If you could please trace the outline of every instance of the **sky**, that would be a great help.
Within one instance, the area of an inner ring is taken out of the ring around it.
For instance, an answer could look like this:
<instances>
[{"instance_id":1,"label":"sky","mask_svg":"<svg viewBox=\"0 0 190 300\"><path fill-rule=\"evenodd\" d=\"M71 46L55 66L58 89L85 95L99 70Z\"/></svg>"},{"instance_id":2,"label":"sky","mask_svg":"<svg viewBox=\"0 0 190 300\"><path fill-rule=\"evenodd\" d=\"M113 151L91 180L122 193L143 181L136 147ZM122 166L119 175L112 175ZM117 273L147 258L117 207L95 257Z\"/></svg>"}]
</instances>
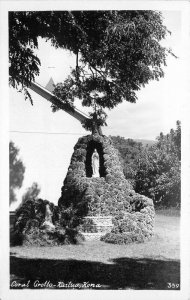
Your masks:
<instances>
[{"instance_id":1,"label":"sky","mask_svg":"<svg viewBox=\"0 0 190 300\"><path fill-rule=\"evenodd\" d=\"M10 87L10 109L9 113L10 119L10 138L20 150L20 156L26 168L24 181L22 187L17 193L18 201L11 206L9 210L14 210L19 204L25 191L33 182L37 182L41 188L40 197L48 200L56 204L61 194L61 188L69 166L71 156L73 152L73 148L80 136L88 134L77 120L70 116L66 112L60 111L53 113L49 103L31 90L31 93L34 103L33 107L29 102L24 100L24 96ZM151 82L138 92L138 100L136 104L132 104L127 102L121 104L111 111L107 111L108 117L108 126L102 129L105 135L119 135L126 138L155 140L161 131L165 134L169 132L171 128L175 128L177 120L181 120L183 112L182 97L182 91L184 83L182 79L183 66L182 53L182 40L181 11L163 11L164 23L172 33L162 42L164 46L171 47L173 51L178 58L168 57L167 65L164 69L165 77L159 80ZM50 44L41 39L39 45L38 55L41 61L40 76L36 78L36 81L44 87L52 76L55 83L63 81L70 71L70 67L75 65L75 57L63 50L53 48ZM81 107L78 101L76 107L87 113L88 109Z\"/></svg>"}]
</instances>

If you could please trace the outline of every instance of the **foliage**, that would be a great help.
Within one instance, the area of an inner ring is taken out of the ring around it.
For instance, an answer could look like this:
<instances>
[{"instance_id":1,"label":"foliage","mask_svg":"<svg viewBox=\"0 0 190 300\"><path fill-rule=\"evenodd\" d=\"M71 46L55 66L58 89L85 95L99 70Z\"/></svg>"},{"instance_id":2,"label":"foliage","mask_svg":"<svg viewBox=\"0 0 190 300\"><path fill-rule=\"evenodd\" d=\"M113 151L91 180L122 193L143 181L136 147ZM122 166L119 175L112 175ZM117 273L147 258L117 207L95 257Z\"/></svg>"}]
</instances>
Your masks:
<instances>
[{"instance_id":1,"label":"foliage","mask_svg":"<svg viewBox=\"0 0 190 300\"><path fill-rule=\"evenodd\" d=\"M15 201L16 201L15 189L17 189L21 188L22 184L24 179L25 167L22 161L19 157L19 150L12 141L9 144L9 180L10 178L9 186L9 190L10 196L9 194L10 199L9 202L10 204Z\"/></svg>"},{"instance_id":2,"label":"foliage","mask_svg":"<svg viewBox=\"0 0 190 300\"><path fill-rule=\"evenodd\" d=\"M16 217L15 230L22 233L23 231L27 230L29 223L33 222L38 225L39 228L45 220L46 203L50 205L51 210L54 210L54 205L48 201L46 200L30 198L25 201L23 201L16 211Z\"/></svg>"},{"instance_id":3,"label":"foliage","mask_svg":"<svg viewBox=\"0 0 190 300\"><path fill-rule=\"evenodd\" d=\"M102 108L96 109L95 107L95 111L91 113L89 113L90 118L83 121L83 127L87 130L92 132L93 134L97 132L100 134L101 134L100 129L101 126L107 126L106 120L107 116L107 115L103 110Z\"/></svg>"},{"instance_id":4,"label":"foliage","mask_svg":"<svg viewBox=\"0 0 190 300\"><path fill-rule=\"evenodd\" d=\"M134 194L131 198L130 203L133 211L128 212L124 211L120 211L117 215L114 216L113 220L114 226L111 232L102 237L101 240L109 243L120 244L127 244L133 242L143 242L151 238L153 234L154 218L154 206L152 200L144 196L138 194Z\"/></svg>"},{"instance_id":5,"label":"foliage","mask_svg":"<svg viewBox=\"0 0 190 300\"><path fill-rule=\"evenodd\" d=\"M64 228L76 230L76 229L80 222L81 217L79 213L78 215L78 210L76 208L75 209L71 203L71 206L66 208L65 207L61 209L60 210L60 226Z\"/></svg>"},{"instance_id":6,"label":"foliage","mask_svg":"<svg viewBox=\"0 0 190 300\"><path fill-rule=\"evenodd\" d=\"M138 167L137 172L135 177L136 183L136 191L143 194L153 198L156 205L160 205L169 206L180 206L181 190L181 178L180 180L181 165L180 161L181 157L181 126L178 120L176 130L171 129L170 133L166 135L161 134L157 139L156 145L148 149L144 150L141 156L138 160Z\"/></svg>"},{"instance_id":7,"label":"foliage","mask_svg":"<svg viewBox=\"0 0 190 300\"><path fill-rule=\"evenodd\" d=\"M34 53L34 49L38 47L38 36L51 41L53 46L65 49L71 51L76 57L76 66L66 80L56 86L54 93L61 98L62 101L72 108L75 97L81 99L82 105L93 108L93 113L96 113L94 107L99 111L105 108L111 109L123 101L136 102L137 98L136 93L140 88L145 86L150 80L158 80L165 75L161 67L166 64L166 59L168 54L172 54L171 50L162 46L160 42L169 32L163 24L161 12L147 10L131 11L105 11L78 11L14 12L9 12L10 70L10 85L14 87L24 89L27 97L27 88L39 73L40 60ZM105 125L105 121L97 112L98 119ZM53 106L54 111L59 108ZM89 123L84 125L89 128Z\"/></svg>"},{"instance_id":8,"label":"foliage","mask_svg":"<svg viewBox=\"0 0 190 300\"><path fill-rule=\"evenodd\" d=\"M83 236L79 233L72 227L68 221L71 220L65 216L69 215L68 211L62 211L56 206L52 203L46 200L38 199L34 197L27 197L22 203L19 207L16 212L16 220L13 231L11 235L11 245L25 245L48 246L52 246L64 244L78 244L84 240ZM48 204L52 213L52 222L56 228L53 230L49 230L43 226L45 220L46 206Z\"/></svg>"},{"instance_id":9,"label":"foliage","mask_svg":"<svg viewBox=\"0 0 190 300\"><path fill-rule=\"evenodd\" d=\"M22 197L22 203L26 202L28 200L36 200L39 194L41 189L40 188L38 184L39 183L34 182L31 187L30 186Z\"/></svg>"},{"instance_id":10,"label":"foliage","mask_svg":"<svg viewBox=\"0 0 190 300\"><path fill-rule=\"evenodd\" d=\"M118 136L110 136L110 138L111 138L115 148L118 149L119 153L120 160L123 167L124 174L126 178L132 185L135 189L135 177L137 169L137 158L142 152L144 148L141 142L136 142L135 140L131 139L126 139L122 137Z\"/></svg>"},{"instance_id":11,"label":"foliage","mask_svg":"<svg viewBox=\"0 0 190 300\"><path fill-rule=\"evenodd\" d=\"M26 246L52 246L72 244L79 244L83 242L84 240L83 236L75 230L62 228L63 227L58 227L53 231L49 231L42 229L41 230L38 226L34 226L34 224L33 223L29 229L23 234L18 237L22 236L21 237L21 242L19 239L20 244ZM15 245L19 245L16 239L15 244Z\"/></svg>"},{"instance_id":12,"label":"foliage","mask_svg":"<svg viewBox=\"0 0 190 300\"><path fill-rule=\"evenodd\" d=\"M14 241L11 241L15 244L22 244L26 242L26 244L32 242L32 244L38 243L40 246L39 240L41 240L42 245L48 234L40 228L45 220L46 205L49 204L50 208L53 213L52 221L55 223L59 220L59 214L57 208L53 204L46 200L38 199L34 197L29 197L23 199L21 205L17 208L16 213L16 221L14 225L14 237L15 235ZM43 239L40 237L43 236Z\"/></svg>"},{"instance_id":13,"label":"foliage","mask_svg":"<svg viewBox=\"0 0 190 300\"><path fill-rule=\"evenodd\" d=\"M101 241L103 241L107 243L117 244L121 245L124 244L128 244L132 242L138 242L138 243L146 241L146 240L143 235L138 234L129 232L127 233L114 233L110 232L112 233L107 233L105 236L101 237Z\"/></svg>"},{"instance_id":14,"label":"foliage","mask_svg":"<svg viewBox=\"0 0 190 300\"><path fill-rule=\"evenodd\" d=\"M161 132L155 144L149 147L143 147L143 145L132 140L119 137L112 137L115 146L119 151L124 170L125 177L128 179L133 186L136 192L152 198L157 206L180 206L180 171L181 149L181 125L179 121L177 121L177 130L171 129L169 134L165 135Z\"/></svg>"}]
</instances>

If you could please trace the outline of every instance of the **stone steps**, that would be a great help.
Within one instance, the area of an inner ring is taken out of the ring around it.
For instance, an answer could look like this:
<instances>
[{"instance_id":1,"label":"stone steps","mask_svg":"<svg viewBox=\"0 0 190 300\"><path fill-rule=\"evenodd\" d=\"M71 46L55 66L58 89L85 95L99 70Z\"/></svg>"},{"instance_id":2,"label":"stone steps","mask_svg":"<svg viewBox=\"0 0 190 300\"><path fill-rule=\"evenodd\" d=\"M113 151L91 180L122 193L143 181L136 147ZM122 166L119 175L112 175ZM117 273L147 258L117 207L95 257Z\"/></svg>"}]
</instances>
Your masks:
<instances>
[{"instance_id":1,"label":"stone steps","mask_svg":"<svg viewBox=\"0 0 190 300\"><path fill-rule=\"evenodd\" d=\"M112 220L112 216L86 216L88 217L84 217L83 220L82 224L80 226L80 232L85 238L85 240L99 240L101 236L102 236L111 231L113 227Z\"/></svg>"},{"instance_id":2,"label":"stone steps","mask_svg":"<svg viewBox=\"0 0 190 300\"><path fill-rule=\"evenodd\" d=\"M101 233L93 233L80 232L84 237L86 242L87 241L100 240L101 236L105 235Z\"/></svg>"}]
</instances>

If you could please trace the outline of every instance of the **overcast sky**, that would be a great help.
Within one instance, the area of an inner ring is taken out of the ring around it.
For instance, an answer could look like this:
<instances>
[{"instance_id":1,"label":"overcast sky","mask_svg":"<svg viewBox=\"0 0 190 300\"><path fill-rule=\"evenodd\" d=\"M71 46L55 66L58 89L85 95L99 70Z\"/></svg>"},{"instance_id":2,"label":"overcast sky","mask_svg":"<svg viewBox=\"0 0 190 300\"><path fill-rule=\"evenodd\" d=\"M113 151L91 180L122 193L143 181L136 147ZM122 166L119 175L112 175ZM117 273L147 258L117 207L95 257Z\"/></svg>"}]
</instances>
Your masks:
<instances>
[{"instance_id":1,"label":"overcast sky","mask_svg":"<svg viewBox=\"0 0 190 300\"><path fill-rule=\"evenodd\" d=\"M26 167L25 177L23 186L18 193L18 201L11 206L11 210L17 207L25 190L35 181L42 187L40 197L56 203L61 193L61 189L70 161L74 146L80 136L87 134L78 121L73 118L62 111L52 113L49 103L33 92L31 94L34 101L34 106L31 106L29 102L24 101L24 96L10 88L10 131L41 132L46 132L46 134L38 133L18 133L10 132L10 138L20 150L20 155ZM164 67L165 77L159 81L151 82L144 88L138 92L138 100L136 104L132 104L127 102L121 104L116 108L108 112L108 127L103 128L103 133L107 135L119 135L126 138L143 139L154 139L158 136L160 132L167 133L176 126L176 121L180 120L183 112L181 93L183 88L182 71L182 46L181 13L178 11L163 11L164 23L173 34L167 37L162 43L171 48L178 58L168 57L166 69ZM41 70L40 75L35 81L45 86L51 76L55 83L61 82L66 77L70 70L70 66L74 66L75 62L75 58L69 52L51 47L50 43L40 40L38 55L41 61ZM77 107L84 111L89 111L81 107L78 105Z\"/></svg>"}]
</instances>

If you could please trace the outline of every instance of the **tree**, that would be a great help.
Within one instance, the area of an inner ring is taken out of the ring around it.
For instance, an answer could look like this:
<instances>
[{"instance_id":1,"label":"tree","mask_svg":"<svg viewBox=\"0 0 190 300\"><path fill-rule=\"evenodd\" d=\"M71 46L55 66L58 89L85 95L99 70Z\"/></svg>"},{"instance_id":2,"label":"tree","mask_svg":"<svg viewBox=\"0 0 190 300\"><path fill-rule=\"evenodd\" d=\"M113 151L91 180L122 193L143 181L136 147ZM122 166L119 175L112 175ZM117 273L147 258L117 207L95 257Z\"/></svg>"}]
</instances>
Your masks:
<instances>
[{"instance_id":1,"label":"tree","mask_svg":"<svg viewBox=\"0 0 190 300\"><path fill-rule=\"evenodd\" d=\"M135 186L136 192L140 193L152 198L157 205L170 206L180 206L181 192L181 166L180 162L181 156L181 125L179 121L177 121L177 129L175 130L171 129L170 133L166 135L161 134L157 139L157 143L153 146L149 148L144 150L138 158L138 164L137 171L135 176L136 188Z\"/></svg>"},{"instance_id":2,"label":"tree","mask_svg":"<svg viewBox=\"0 0 190 300\"><path fill-rule=\"evenodd\" d=\"M111 138L116 149L117 148L119 152L119 154L120 160L123 166L123 168L124 174L127 179L132 185L135 189L136 181L135 183L135 178L137 170L137 159L141 154L144 150L143 146L141 142L136 142L135 140L131 139L126 139L122 137L118 136L111 136Z\"/></svg>"},{"instance_id":3,"label":"tree","mask_svg":"<svg viewBox=\"0 0 190 300\"><path fill-rule=\"evenodd\" d=\"M39 187L38 183L34 182L31 187L30 186L22 197L22 204L28 200L36 200L41 190L41 188Z\"/></svg>"},{"instance_id":4,"label":"tree","mask_svg":"<svg viewBox=\"0 0 190 300\"><path fill-rule=\"evenodd\" d=\"M157 141L151 146L147 147L143 147L142 143L137 142L133 140L120 137L111 137L115 147L119 150L120 159L122 163L126 179L132 184L136 192L152 198L156 206L160 205L165 206L180 206L181 190L181 137L181 125L180 121L176 121L177 130L171 129L169 134L164 135L162 132L157 138Z\"/></svg>"},{"instance_id":5,"label":"tree","mask_svg":"<svg viewBox=\"0 0 190 300\"><path fill-rule=\"evenodd\" d=\"M9 198L10 199L9 202L10 204L18 199L16 199L15 189L17 189L21 188L23 182L25 170L25 167L21 159L19 159L19 150L12 141L9 144L9 179L10 177L9 190L10 195Z\"/></svg>"},{"instance_id":6,"label":"tree","mask_svg":"<svg viewBox=\"0 0 190 300\"><path fill-rule=\"evenodd\" d=\"M20 88L25 91L25 96L32 100L28 92L27 88L39 73L40 59L34 55L34 49L38 47L38 36L51 41L53 46L62 48L71 51L76 57L76 66L65 81L56 85L54 93L57 96L72 109L76 97L82 100L82 105L93 108L90 118L83 126L88 129L92 128L93 124L106 125L106 115L104 109L107 108L111 109L120 103L125 100L134 103L137 99L136 92L146 85L150 80L158 80L165 75L161 66L166 65L166 58L168 54L172 54L171 50L161 46L160 42L169 32L163 24L161 13L156 11L139 11L73 11L29 12L9 12L10 62L10 85L18 89ZM55 105L53 107L54 112L58 109Z\"/></svg>"}]
</instances>

